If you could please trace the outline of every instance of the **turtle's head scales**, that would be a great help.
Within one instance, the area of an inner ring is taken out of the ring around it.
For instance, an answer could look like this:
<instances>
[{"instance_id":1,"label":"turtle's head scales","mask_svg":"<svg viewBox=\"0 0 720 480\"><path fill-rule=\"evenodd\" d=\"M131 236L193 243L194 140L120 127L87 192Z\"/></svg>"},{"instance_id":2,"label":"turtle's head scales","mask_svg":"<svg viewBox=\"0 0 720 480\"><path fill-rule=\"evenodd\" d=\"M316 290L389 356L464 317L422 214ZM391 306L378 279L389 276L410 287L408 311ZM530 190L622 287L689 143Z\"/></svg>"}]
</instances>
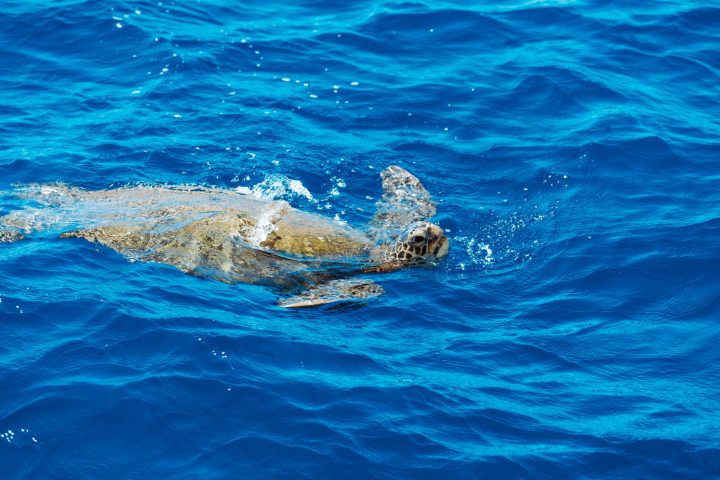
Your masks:
<instances>
[{"instance_id":1,"label":"turtle's head scales","mask_svg":"<svg viewBox=\"0 0 720 480\"><path fill-rule=\"evenodd\" d=\"M448 254L449 240L445 235L443 229L437 225L427 222L417 222L405 231L391 248L390 253L394 260L398 260L402 262L415 264L422 263L444 257Z\"/></svg>"}]
</instances>

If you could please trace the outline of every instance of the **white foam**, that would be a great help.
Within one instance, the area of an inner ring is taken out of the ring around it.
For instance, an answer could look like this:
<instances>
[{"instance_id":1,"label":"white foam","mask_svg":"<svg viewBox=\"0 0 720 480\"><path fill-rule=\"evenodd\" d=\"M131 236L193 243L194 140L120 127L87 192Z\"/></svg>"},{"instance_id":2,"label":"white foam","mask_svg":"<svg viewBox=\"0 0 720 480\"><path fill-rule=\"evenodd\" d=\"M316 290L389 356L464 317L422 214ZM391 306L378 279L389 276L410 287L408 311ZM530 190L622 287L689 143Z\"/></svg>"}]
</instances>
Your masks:
<instances>
[{"instance_id":1,"label":"white foam","mask_svg":"<svg viewBox=\"0 0 720 480\"><path fill-rule=\"evenodd\" d=\"M470 260L471 264L476 265L480 265L488 267L494 264L495 258L493 255L493 251L490 245L479 241L477 239L460 236L452 238L453 244L463 246ZM464 270L466 266L464 264L460 264L460 268Z\"/></svg>"},{"instance_id":2,"label":"white foam","mask_svg":"<svg viewBox=\"0 0 720 480\"><path fill-rule=\"evenodd\" d=\"M56 194L63 195L63 193L57 188L49 186L41 186L40 189L40 193L43 195L47 195Z\"/></svg>"},{"instance_id":3,"label":"white foam","mask_svg":"<svg viewBox=\"0 0 720 480\"><path fill-rule=\"evenodd\" d=\"M335 214L334 219L333 219L335 223L341 226L347 226L348 224L348 222L340 218L339 214Z\"/></svg>"},{"instance_id":4,"label":"white foam","mask_svg":"<svg viewBox=\"0 0 720 480\"><path fill-rule=\"evenodd\" d=\"M316 201L308 189L298 180L289 178L283 175L273 174L268 176L261 182L249 188L242 186L236 187L237 192L250 195L256 198L268 200L285 199L290 199L294 197L302 197L312 202Z\"/></svg>"},{"instance_id":5,"label":"white foam","mask_svg":"<svg viewBox=\"0 0 720 480\"><path fill-rule=\"evenodd\" d=\"M248 240L252 245L258 246L267 239L270 234L277 228L275 224L276 218L282 211L288 207L287 202L281 201L276 202L272 202L267 209L263 211L258 219L256 226Z\"/></svg>"},{"instance_id":6,"label":"white foam","mask_svg":"<svg viewBox=\"0 0 720 480\"><path fill-rule=\"evenodd\" d=\"M290 180L290 189L294 192L298 194L303 196L309 200L313 200L313 196L305 186L298 180Z\"/></svg>"},{"instance_id":7,"label":"white foam","mask_svg":"<svg viewBox=\"0 0 720 480\"><path fill-rule=\"evenodd\" d=\"M483 259L483 263L487 265L492 264L493 260L493 252L491 248L488 244L479 244L479 249L485 252L485 256Z\"/></svg>"}]
</instances>

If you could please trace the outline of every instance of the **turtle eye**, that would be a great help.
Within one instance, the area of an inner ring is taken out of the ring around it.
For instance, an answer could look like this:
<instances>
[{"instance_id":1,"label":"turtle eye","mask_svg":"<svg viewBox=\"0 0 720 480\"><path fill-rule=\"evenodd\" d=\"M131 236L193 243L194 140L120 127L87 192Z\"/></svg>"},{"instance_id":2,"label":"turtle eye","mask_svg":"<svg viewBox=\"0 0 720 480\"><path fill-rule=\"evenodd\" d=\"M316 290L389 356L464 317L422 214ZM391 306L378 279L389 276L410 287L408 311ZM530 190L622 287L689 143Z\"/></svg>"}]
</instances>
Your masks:
<instances>
[{"instance_id":1,"label":"turtle eye","mask_svg":"<svg viewBox=\"0 0 720 480\"><path fill-rule=\"evenodd\" d=\"M417 235L412 238L412 243L414 243L418 244L424 242L425 238L426 237L419 235Z\"/></svg>"}]
</instances>

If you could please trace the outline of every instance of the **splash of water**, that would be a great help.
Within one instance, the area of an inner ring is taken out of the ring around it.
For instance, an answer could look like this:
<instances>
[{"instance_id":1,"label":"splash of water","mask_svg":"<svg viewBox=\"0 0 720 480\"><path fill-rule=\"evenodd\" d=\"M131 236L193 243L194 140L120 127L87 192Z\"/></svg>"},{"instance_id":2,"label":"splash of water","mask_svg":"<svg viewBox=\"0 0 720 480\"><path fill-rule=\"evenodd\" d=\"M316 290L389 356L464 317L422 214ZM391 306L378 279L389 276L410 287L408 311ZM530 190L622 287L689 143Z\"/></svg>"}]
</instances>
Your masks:
<instances>
[{"instance_id":1,"label":"splash of water","mask_svg":"<svg viewBox=\"0 0 720 480\"><path fill-rule=\"evenodd\" d=\"M289 178L283 175L277 174L270 174L261 182L256 184L251 187L240 186L235 189L237 192L249 195L260 199L271 200L280 199L289 200L302 197L316 204L317 201L306 187L298 180Z\"/></svg>"}]
</instances>

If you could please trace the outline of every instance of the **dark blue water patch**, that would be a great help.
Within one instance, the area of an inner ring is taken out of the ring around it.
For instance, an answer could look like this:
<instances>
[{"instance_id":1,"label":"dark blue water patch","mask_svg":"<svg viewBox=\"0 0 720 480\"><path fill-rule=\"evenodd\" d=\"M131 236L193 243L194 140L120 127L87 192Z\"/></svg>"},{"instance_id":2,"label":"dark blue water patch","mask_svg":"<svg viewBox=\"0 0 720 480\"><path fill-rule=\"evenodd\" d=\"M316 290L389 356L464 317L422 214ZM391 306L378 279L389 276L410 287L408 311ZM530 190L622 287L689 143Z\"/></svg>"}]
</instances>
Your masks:
<instances>
[{"instance_id":1,"label":"dark blue water patch","mask_svg":"<svg viewBox=\"0 0 720 480\"><path fill-rule=\"evenodd\" d=\"M143 30L130 25L125 28L113 28L113 19L108 15L89 16L85 10L92 10L94 5L89 1L84 8L80 5L72 9L62 9L51 12L37 12L30 17L24 16L7 18L8 29L4 31L4 37L11 39L16 46L21 46L31 55L58 55L77 66L90 66L90 61L95 68L109 67L116 64L117 58L110 55L129 53L133 43L150 40Z\"/></svg>"},{"instance_id":2,"label":"dark blue water patch","mask_svg":"<svg viewBox=\"0 0 720 480\"><path fill-rule=\"evenodd\" d=\"M555 110L566 111L567 114L580 107L577 103L564 93L563 89L555 83L541 76L531 76L524 79L509 95L507 99L501 100L493 107L507 112L511 115L521 115L525 112L535 113L536 114L548 111L548 108L551 104Z\"/></svg>"},{"instance_id":3,"label":"dark blue water patch","mask_svg":"<svg viewBox=\"0 0 720 480\"><path fill-rule=\"evenodd\" d=\"M661 478L670 478L669 476L690 479L706 468L698 469L695 463L696 453L688 450L686 446L648 442L639 442L635 444L631 444L626 447L618 446L617 451L609 451L605 453L592 453L572 462L573 468L580 472L591 471L599 478L618 475L622 472L627 471L637 474L643 471L648 471ZM643 452L647 448L654 452L662 451L663 455L654 456L651 461L642 461L638 464L638 458L646 458ZM681 448L680 453L673 453L677 447ZM710 452L710 456L714 456L715 452Z\"/></svg>"},{"instance_id":4,"label":"dark blue water patch","mask_svg":"<svg viewBox=\"0 0 720 480\"><path fill-rule=\"evenodd\" d=\"M507 47L513 42L512 37L503 23L491 17L472 12L456 10L435 10L427 11L396 13L386 13L375 15L373 19L362 26L360 30L409 54L441 48L446 49L451 45L459 46L465 42L474 43L481 39L483 44L489 47ZM437 41L439 36L441 41Z\"/></svg>"},{"instance_id":5,"label":"dark blue water patch","mask_svg":"<svg viewBox=\"0 0 720 480\"><path fill-rule=\"evenodd\" d=\"M677 14L678 24L684 28L697 33L704 32L712 36L717 36L717 27L720 26L720 8L706 7L691 9Z\"/></svg>"},{"instance_id":6,"label":"dark blue water patch","mask_svg":"<svg viewBox=\"0 0 720 480\"><path fill-rule=\"evenodd\" d=\"M547 6L549 7L511 10L502 14L502 18L519 30L523 32L523 41L528 43L539 41L545 42L555 40L593 41L595 37L605 35L609 27L606 22L583 14L581 9Z\"/></svg>"}]
</instances>

